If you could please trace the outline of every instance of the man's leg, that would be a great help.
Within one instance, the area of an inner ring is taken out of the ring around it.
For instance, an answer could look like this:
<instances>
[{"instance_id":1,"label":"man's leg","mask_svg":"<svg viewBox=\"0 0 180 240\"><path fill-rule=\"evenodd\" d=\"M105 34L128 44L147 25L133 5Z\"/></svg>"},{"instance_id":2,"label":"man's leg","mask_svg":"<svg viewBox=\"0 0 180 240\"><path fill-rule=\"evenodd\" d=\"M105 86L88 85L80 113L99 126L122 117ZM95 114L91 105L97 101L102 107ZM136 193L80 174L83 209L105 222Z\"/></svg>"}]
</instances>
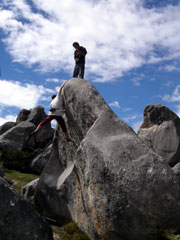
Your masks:
<instances>
[{"instance_id":1,"label":"man's leg","mask_svg":"<svg viewBox=\"0 0 180 240\"><path fill-rule=\"evenodd\" d=\"M83 79L84 77L85 68L85 64L83 63L82 62L79 66L79 77Z\"/></svg>"},{"instance_id":2,"label":"man's leg","mask_svg":"<svg viewBox=\"0 0 180 240\"><path fill-rule=\"evenodd\" d=\"M79 73L79 65L77 63L74 68L73 77L73 78L77 78Z\"/></svg>"},{"instance_id":3,"label":"man's leg","mask_svg":"<svg viewBox=\"0 0 180 240\"><path fill-rule=\"evenodd\" d=\"M48 115L44 120L40 122L36 129L34 130L34 134L35 133L41 128L49 122L51 122L54 118L54 116L52 115Z\"/></svg>"}]
</instances>

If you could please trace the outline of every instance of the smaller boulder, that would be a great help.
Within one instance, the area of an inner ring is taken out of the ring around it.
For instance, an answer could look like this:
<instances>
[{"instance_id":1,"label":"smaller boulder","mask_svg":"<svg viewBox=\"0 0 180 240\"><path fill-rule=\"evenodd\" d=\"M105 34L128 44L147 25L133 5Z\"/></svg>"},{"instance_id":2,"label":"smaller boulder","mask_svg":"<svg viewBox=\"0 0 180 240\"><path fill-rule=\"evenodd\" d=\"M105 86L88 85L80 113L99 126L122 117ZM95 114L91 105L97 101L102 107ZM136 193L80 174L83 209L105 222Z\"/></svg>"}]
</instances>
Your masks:
<instances>
[{"instance_id":1,"label":"smaller boulder","mask_svg":"<svg viewBox=\"0 0 180 240\"><path fill-rule=\"evenodd\" d=\"M16 125L16 123L14 122L8 122L4 123L4 124L0 126L0 135L1 135Z\"/></svg>"},{"instance_id":2,"label":"smaller boulder","mask_svg":"<svg viewBox=\"0 0 180 240\"><path fill-rule=\"evenodd\" d=\"M180 163L177 163L172 169L172 170L176 176L177 180L180 186Z\"/></svg>"},{"instance_id":3,"label":"smaller boulder","mask_svg":"<svg viewBox=\"0 0 180 240\"><path fill-rule=\"evenodd\" d=\"M39 180L39 178L38 178L34 180L29 183L22 188L22 195L24 199L25 200L31 202L29 201L34 201L34 195L37 184Z\"/></svg>"},{"instance_id":4,"label":"smaller boulder","mask_svg":"<svg viewBox=\"0 0 180 240\"><path fill-rule=\"evenodd\" d=\"M4 171L0 168L0 177L2 177L3 178L5 174L4 175Z\"/></svg>"},{"instance_id":5,"label":"smaller boulder","mask_svg":"<svg viewBox=\"0 0 180 240\"><path fill-rule=\"evenodd\" d=\"M16 122L17 124L23 121L26 121L28 117L28 115L29 115L31 111L26 109L22 109L19 113L16 119Z\"/></svg>"},{"instance_id":6,"label":"smaller boulder","mask_svg":"<svg viewBox=\"0 0 180 240\"><path fill-rule=\"evenodd\" d=\"M144 112L144 120L137 134L142 140L165 160L171 167L173 166L180 161L180 118L173 112L168 108L167 107L160 104L156 104L152 105L149 105L145 107Z\"/></svg>"},{"instance_id":7,"label":"smaller boulder","mask_svg":"<svg viewBox=\"0 0 180 240\"><path fill-rule=\"evenodd\" d=\"M47 162L49 159L51 153L52 145L51 143L44 151L36 156L35 157L32 161L30 165L31 169L34 173L41 174L42 171L47 163Z\"/></svg>"},{"instance_id":8,"label":"smaller boulder","mask_svg":"<svg viewBox=\"0 0 180 240\"><path fill-rule=\"evenodd\" d=\"M53 236L52 229L42 216L28 203L22 199L22 198L4 179L0 177L0 234L0 239L3 240L42 240L53 240Z\"/></svg>"},{"instance_id":9,"label":"smaller boulder","mask_svg":"<svg viewBox=\"0 0 180 240\"><path fill-rule=\"evenodd\" d=\"M27 145L27 141L29 140L29 136L34 129L35 129L35 125L33 123L27 122L23 121L25 122L21 122L12 128L10 129L0 136L0 148L4 150L12 149L16 149L21 150L25 146L23 145Z\"/></svg>"},{"instance_id":10,"label":"smaller boulder","mask_svg":"<svg viewBox=\"0 0 180 240\"><path fill-rule=\"evenodd\" d=\"M27 118L27 121L30 122L34 123L36 126L46 117L46 115L44 111L44 107L42 106L38 106L34 108L33 108L30 112Z\"/></svg>"}]
</instances>

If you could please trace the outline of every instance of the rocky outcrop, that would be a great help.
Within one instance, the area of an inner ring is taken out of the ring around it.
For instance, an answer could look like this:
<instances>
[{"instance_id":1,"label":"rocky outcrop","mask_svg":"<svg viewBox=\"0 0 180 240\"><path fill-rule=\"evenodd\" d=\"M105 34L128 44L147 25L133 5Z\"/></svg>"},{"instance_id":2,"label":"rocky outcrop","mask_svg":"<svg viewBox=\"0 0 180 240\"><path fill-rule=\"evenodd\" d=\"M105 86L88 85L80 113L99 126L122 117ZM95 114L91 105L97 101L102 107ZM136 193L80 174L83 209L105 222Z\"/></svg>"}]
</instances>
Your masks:
<instances>
[{"instance_id":1,"label":"rocky outcrop","mask_svg":"<svg viewBox=\"0 0 180 240\"><path fill-rule=\"evenodd\" d=\"M4 123L4 124L0 126L0 135L1 135L16 125L16 123L12 122L8 122Z\"/></svg>"},{"instance_id":2,"label":"rocky outcrop","mask_svg":"<svg viewBox=\"0 0 180 240\"><path fill-rule=\"evenodd\" d=\"M28 115L29 115L31 111L26 109L22 109L18 114L17 119L16 117L16 122L17 124L23 121L26 121L28 117Z\"/></svg>"},{"instance_id":3,"label":"rocky outcrop","mask_svg":"<svg viewBox=\"0 0 180 240\"><path fill-rule=\"evenodd\" d=\"M34 196L36 187L39 180L39 178L36 179L30 182L22 188L22 195L24 199L25 200L31 202L29 201L34 201Z\"/></svg>"},{"instance_id":4,"label":"rocky outcrop","mask_svg":"<svg viewBox=\"0 0 180 240\"><path fill-rule=\"evenodd\" d=\"M50 144L47 148L36 156L35 156L31 162L30 167L34 173L41 174L42 171L47 163L47 162L49 159L51 152L52 148L52 144Z\"/></svg>"},{"instance_id":5,"label":"rocky outcrop","mask_svg":"<svg viewBox=\"0 0 180 240\"><path fill-rule=\"evenodd\" d=\"M2 177L4 177L4 172L0 167L0 177L4 178Z\"/></svg>"},{"instance_id":6,"label":"rocky outcrop","mask_svg":"<svg viewBox=\"0 0 180 240\"><path fill-rule=\"evenodd\" d=\"M46 221L36 212L34 208L20 197L14 190L4 179L0 177L0 234L0 239L3 240L53 240L52 231L50 227Z\"/></svg>"},{"instance_id":7,"label":"rocky outcrop","mask_svg":"<svg viewBox=\"0 0 180 240\"><path fill-rule=\"evenodd\" d=\"M155 152L162 156L162 157L170 166L174 166L176 163L180 162L180 120L178 116L169 109L166 107L160 104L155 104L153 105L149 105L145 107L144 112L144 119L143 123L138 132L139 137L145 141Z\"/></svg>"},{"instance_id":8,"label":"rocky outcrop","mask_svg":"<svg viewBox=\"0 0 180 240\"><path fill-rule=\"evenodd\" d=\"M66 111L66 123L70 134L75 142L67 142L64 137L61 129L57 127L53 143L51 157L42 173L35 192L35 201L40 210L46 209L57 215L64 216L73 219L83 231L87 233L91 240L109 239L122 240L153 240L164 231L170 229L175 230L179 228L180 218L180 197L179 188L174 174L168 164L139 138L131 128L117 117L106 104L97 91L90 83L82 79L71 79L65 86L63 94Z\"/></svg>"},{"instance_id":9,"label":"rocky outcrop","mask_svg":"<svg viewBox=\"0 0 180 240\"><path fill-rule=\"evenodd\" d=\"M26 170L30 171L37 167L30 168L32 164L34 167L34 161L36 166L40 166L38 173L40 173L44 167L43 164L46 164L47 158L45 161L45 155L44 151L47 152L46 148L52 143L53 136L54 134L54 130L49 123L38 132L36 135L37 136L29 137L30 135L37 126L46 116L43 106L39 106L30 110L22 109L19 113L17 117L16 123L7 123L0 127L4 133L0 135L0 146L1 160L4 166L8 168L26 171ZM41 152L43 156L35 159L33 158Z\"/></svg>"}]
</instances>

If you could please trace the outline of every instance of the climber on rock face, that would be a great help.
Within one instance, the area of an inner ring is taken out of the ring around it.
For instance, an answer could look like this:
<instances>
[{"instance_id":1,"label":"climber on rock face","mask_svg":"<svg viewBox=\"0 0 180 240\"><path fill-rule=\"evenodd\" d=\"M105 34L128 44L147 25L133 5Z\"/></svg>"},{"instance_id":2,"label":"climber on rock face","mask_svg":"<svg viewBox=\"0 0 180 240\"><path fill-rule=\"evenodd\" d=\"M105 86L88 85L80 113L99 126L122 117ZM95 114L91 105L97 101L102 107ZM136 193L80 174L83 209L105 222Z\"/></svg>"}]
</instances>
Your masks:
<instances>
[{"instance_id":1,"label":"climber on rock face","mask_svg":"<svg viewBox=\"0 0 180 240\"><path fill-rule=\"evenodd\" d=\"M78 76L83 79L84 78L85 64L85 57L87 53L86 49L84 47L80 46L78 42L74 42L73 45L73 46L75 49L74 53L75 65L74 69L73 78L77 78Z\"/></svg>"},{"instance_id":2,"label":"climber on rock face","mask_svg":"<svg viewBox=\"0 0 180 240\"><path fill-rule=\"evenodd\" d=\"M68 134L66 126L63 118L62 117L62 116L65 111L62 94L63 87L65 86L66 82L60 87L58 94L59 95L54 95L52 96L52 100L50 104L50 109L47 117L41 122L39 124L32 134L36 134L38 130L48 123L49 122L50 122L54 119L58 122L61 127L63 132L64 132L65 138L70 141L71 140L69 134Z\"/></svg>"}]
</instances>

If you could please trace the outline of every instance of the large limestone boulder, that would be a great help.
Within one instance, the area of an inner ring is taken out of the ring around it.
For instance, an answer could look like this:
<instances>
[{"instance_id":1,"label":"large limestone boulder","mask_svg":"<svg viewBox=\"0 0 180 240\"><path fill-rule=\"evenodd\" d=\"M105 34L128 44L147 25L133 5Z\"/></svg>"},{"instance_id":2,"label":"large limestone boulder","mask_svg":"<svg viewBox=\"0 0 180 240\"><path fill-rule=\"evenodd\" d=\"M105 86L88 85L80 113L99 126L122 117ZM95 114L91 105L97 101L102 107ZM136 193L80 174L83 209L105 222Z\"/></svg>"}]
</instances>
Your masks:
<instances>
[{"instance_id":1,"label":"large limestone boulder","mask_svg":"<svg viewBox=\"0 0 180 240\"><path fill-rule=\"evenodd\" d=\"M4 179L0 177L0 234L0 239L3 240L53 240L52 231L49 225L35 210L32 206L22 199L19 195Z\"/></svg>"},{"instance_id":2,"label":"large limestone boulder","mask_svg":"<svg viewBox=\"0 0 180 240\"><path fill-rule=\"evenodd\" d=\"M160 104L155 104L153 105L149 105L145 107L144 112L144 119L143 123L138 132L139 137L145 141L150 147L152 147L155 152L162 156L162 157L170 166L174 166L176 163L180 162L180 120L178 116L168 108L167 107Z\"/></svg>"},{"instance_id":3,"label":"large limestone boulder","mask_svg":"<svg viewBox=\"0 0 180 240\"><path fill-rule=\"evenodd\" d=\"M143 142L129 126L122 121L111 111L97 91L89 82L81 79L71 79L65 86L63 94L66 108L66 122L70 135L76 141L72 142L67 142L64 137L61 129L57 127L53 143L51 157L42 173L36 188L35 197L35 201L40 210L46 209L57 215L64 216L73 219L83 231L87 233L91 240L107 240L111 239L120 240L155 240L162 232L170 229L175 230L179 228L180 218L180 196L179 187L175 177L169 165L157 154Z\"/></svg>"}]
</instances>

